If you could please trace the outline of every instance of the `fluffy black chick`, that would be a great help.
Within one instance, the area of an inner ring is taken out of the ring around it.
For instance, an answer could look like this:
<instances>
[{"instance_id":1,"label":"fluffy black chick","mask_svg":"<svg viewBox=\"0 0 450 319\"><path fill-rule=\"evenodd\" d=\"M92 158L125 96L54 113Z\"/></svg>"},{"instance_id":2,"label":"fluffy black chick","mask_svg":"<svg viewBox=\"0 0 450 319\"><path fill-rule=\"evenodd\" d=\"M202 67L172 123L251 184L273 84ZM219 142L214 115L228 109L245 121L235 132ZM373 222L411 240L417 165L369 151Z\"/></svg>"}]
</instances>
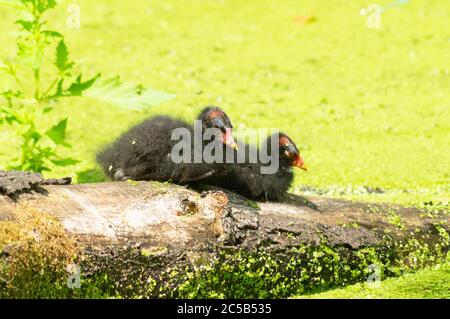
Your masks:
<instances>
[{"instance_id":1,"label":"fluffy black chick","mask_svg":"<svg viewBox=\"0 0 450 319\"><path fill-rule=\"evenodd\" d=\"M156 116L146 120L130 129L122 135L114 142L103 150L97 156L97 161L109 177L114 180L146 180L169 181L179 184L194 182L218 173L226 167L220 163L194 163L195 153L199 154L207 143L220 143L220 147L230 146L234 148L236 145L231 134L233 128L230 119L223 110L217 107L210 106L203 109L198 118L201 122L202 136L206 129L212 129L216 134L209 140L203 140L201 135L199 141L197 136L194 132L194 127L183 121L166 116ZM184 129L191 137L188 147L191 152L191 160L180 162L174 161L171 155L172 149L180 141L172 140L172 132L176 129ZM195 137L201 148L195 147Z\"/></svg>"},{"instance_id":2,"label":"fluffy black chick","mask_svg":"<svg viewBox=\"0 0 450 319\"><path fill-rule=\"evenodd\" d=\"M219 176L214 176L201 181L203 183L210 184L231 190L253 200L278 201L284 196L291 185L294 177L292 168L297 167L306 170L308 170L302 158L296 145L286 134L278 133L268 137L266 141L262 143L260 149L267 155L267 159L262 159L259 155L257 149L253 146L247 144L239 145L239 151L235 152L235 163L232 167L225 175ZM274 173L266 174L262 172L262 168L268 166L267 160L272 161L278 161L278 168ZM245 163L237 163L238 152L245 152ZM257 158L251 162L250 159L251 154L258 154ZM275 141L278 139L278 149ZM274 150L272 151L272 143L274 143Z\"/></svg>"}]
</instances>

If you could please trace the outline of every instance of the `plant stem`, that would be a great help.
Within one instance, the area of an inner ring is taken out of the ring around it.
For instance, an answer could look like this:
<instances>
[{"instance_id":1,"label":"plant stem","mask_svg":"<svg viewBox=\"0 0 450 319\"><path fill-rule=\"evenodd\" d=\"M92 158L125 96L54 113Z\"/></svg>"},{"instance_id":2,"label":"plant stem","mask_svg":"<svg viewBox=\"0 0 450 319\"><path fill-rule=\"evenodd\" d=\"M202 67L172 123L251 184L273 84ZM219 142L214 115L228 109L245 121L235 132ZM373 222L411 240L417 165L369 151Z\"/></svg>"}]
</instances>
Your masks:
<instances>
[{"instance_id":1,"label":"plant stem","mask_svg":"<svg viewBox=\"0 0 450 319\"><path fill-rule=\"evenodd\" d=\"M33 9L33 15L35 20L34 22L33 37L34 35L35 55L37 51L38 49L39 51L39 47L41 39L41 29L40 31L41 26L40 19L41 17L37 9L36 4L35 5ZM35 92L34 96L37 101L41 100L40 99L40 65L34 65L33 68L34 74L35 88Z\"/></svg>"},{"instance_id":2,"label":"plant stem","mask_svg":"<svg viewBox=\"0 0 450 319\"><path fill-rule=\"evenodd\" d=\"M35 89L35 93L34 95L36 100L39 101L40 99L40 71L39 69L35 69L34 71Z\"/></svg>"},{"instance_id":3,"label":"plant stem","mask_svg":"<svg viewBox=\"0 0 450 319\"><path fill-rule=\"evenodd\" d=\"M58 82L61 78L58 76L52 83L46 91L42 94L41 99L42 100L44 100L47 96L49 93Z\"/></svg>"},{"instance_id":4,"label":"plant stem","mask_svg":"<svg viewBox=\"0 0 450 319\"><path fill-rule=\"evenodd\" d=\"M13 74L12 75L16 82L19 86L22 92L25 92L24 87L20 80L15 73Z\"/></svg>"}]
</instances>

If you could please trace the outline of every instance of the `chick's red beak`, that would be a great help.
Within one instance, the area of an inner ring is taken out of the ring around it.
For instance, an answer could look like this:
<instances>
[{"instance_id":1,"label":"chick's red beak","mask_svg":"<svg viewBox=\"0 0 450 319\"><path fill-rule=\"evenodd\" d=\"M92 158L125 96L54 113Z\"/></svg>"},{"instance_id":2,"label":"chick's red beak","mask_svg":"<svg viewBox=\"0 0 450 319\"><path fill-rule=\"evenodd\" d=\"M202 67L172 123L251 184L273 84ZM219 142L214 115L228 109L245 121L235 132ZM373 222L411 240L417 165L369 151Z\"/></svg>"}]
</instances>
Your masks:
<instances>
[{"instance_id":1,"label":"chick's red beak","mask_svg":"<svg viewBox=\"0 0 450 319\"><path fill-rule=\"evenodd\" d=\"M306 164L304 162L301 156L299 155L297 155L294 160L293 162L293 166L297 167L306 171L308 170L308 168Z\"/></svg>"},{"instance_id":2,"label":"chick's red beak","mask_svg":"<svg viewBox=\"0 0 450 319\"><path fill-rule=\"evenodd\" d=\"M223 133L223 143L231 147L232 148L237 150L237 144L232 136L232 129L227 127L225 133Z\"/></svg>"}]
</instances>

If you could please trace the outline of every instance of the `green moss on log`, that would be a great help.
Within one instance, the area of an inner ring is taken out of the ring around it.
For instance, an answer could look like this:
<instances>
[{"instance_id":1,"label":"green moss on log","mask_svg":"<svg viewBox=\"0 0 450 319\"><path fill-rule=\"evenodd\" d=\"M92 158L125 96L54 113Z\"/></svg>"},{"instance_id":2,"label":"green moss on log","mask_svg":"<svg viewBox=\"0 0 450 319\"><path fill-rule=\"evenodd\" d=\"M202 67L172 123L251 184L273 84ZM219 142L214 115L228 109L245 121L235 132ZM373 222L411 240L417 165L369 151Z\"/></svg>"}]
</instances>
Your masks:
<instances>
[{"instance_id":1,"label":"green moss on log","mask_svg":"<svg viewBox=\"0 0 450 319\"><path fill-rule=\"evenodd\" d=\"M319 289L325 289L343 286L366 280L373 272L376 266L382 278L396 276L419 269L427 265L441 262L445 260L448 249L448 233L440 241L431 246L414 237L398 242L387 237L384 245L353 250L347 247L331 247L324 243L319 246L306 246L270 251L263 250L249 254L244 251L230 251L221 254L212 266L193 272L188 272L186 281L169 297L208 298L272 298L287 297L296 294L302 294Z\"/></svg>"},{"instance_id":2,"label":"green moss on log","mask_svg":"<svg viewBox=\"0 0 450 319\"><path fill-rule=\"evenodd\" d=\"M355 249L345 245L333 246L324 241L319 245L285 246L269 246L251 250L235 247L218 247L208 252L174 252L164 249L159 250L134 244L104 248L99 251L89 248L79 249L74 240L67 235L58 221L47 214L22 209L11 221L0 221L0 246L2 250L0 269L0 298L178 298L278 298L301 294L321 289L340 287L366 280L376 268L382 278L401 275L445 260L449 246L449 233L438 224L424 233L409 233L401 240L387 232L378 246L368 246ZM71 287L67 284L71 274L68 270L69 265L78 265L80 269L80 287Z\"/></svg>"},{"instance_id":3,"label":"green moss on log","mask_svg":"<svg viewBox=\"0 0 450 319\"><path fill-rule=\"evenodd\" d=\"M0 221L0 298L32 298L36 297L47 298L54 298L68 294L66 282L68 266L75 263L79 252L74 241L68 238L59 221L47 214L23 208L14 212L10 220Z\"/></svg>"}]
</instances>

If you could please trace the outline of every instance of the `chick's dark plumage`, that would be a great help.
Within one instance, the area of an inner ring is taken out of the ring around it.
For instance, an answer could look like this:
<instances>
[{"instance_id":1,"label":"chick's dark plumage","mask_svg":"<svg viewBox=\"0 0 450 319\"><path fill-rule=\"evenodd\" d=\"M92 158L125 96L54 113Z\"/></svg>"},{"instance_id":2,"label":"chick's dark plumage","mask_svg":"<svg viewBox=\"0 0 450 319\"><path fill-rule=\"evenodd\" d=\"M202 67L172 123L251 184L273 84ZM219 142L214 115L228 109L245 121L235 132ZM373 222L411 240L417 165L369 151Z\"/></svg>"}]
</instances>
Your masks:
<instances>
[{"instance_id":1,"label":"chick's dark plumage","mask_svg":"<svg viewBox=\"0 0 450 319\"><path fill-rule=\"evenodd\" d=\"M251 199L258 200L269 200L278 201L286 194L294 179L293 166L305 168L303 161L300 156L297 147L287 135L281 133L278 135L271 136L260 146L273 162L278 158L279 164L276 172L269 174L263 174L261 169L268 165L263 163L259 155L255 163L250 163L250 154L257 154L257 148L248 144L239 144L239 151L235 152L235 162L227 173L222 176L216 176L208 178L202 182L228 189ZM278 155L271 153L271 144L272 138L279 138L279 147L275 151ZM236 163L236 160L238 152L245 152L245 163Z\"/></svg>"},{"instance_id":2,"label":"chick's dark plumage","mask_svg":"<svg viewBox=\"0 0 450 319\"><path fill-rule=\"evenodd\" d=\"M155 116L133 127L121 136L111 145L97 155L97 161L109 177L114 180L127 180L125 179L168 181L181 184L192 182L217 173L223 166L219 163L198 163L188 162L176 163L171 157L172 148L180 141L170 139L174 129L184 128L191 134L191 160L194 156L194 152L200 152L194 146L194 127L185 122L166 116ZM218 107L208 107L203 110L199 117L203 124L211 119L217 119L217 123L231 126L230 118ZM214 141L219 144L223 141ZM215 114L210 112L222 112Z\"/></svg>"}]
</instances>

